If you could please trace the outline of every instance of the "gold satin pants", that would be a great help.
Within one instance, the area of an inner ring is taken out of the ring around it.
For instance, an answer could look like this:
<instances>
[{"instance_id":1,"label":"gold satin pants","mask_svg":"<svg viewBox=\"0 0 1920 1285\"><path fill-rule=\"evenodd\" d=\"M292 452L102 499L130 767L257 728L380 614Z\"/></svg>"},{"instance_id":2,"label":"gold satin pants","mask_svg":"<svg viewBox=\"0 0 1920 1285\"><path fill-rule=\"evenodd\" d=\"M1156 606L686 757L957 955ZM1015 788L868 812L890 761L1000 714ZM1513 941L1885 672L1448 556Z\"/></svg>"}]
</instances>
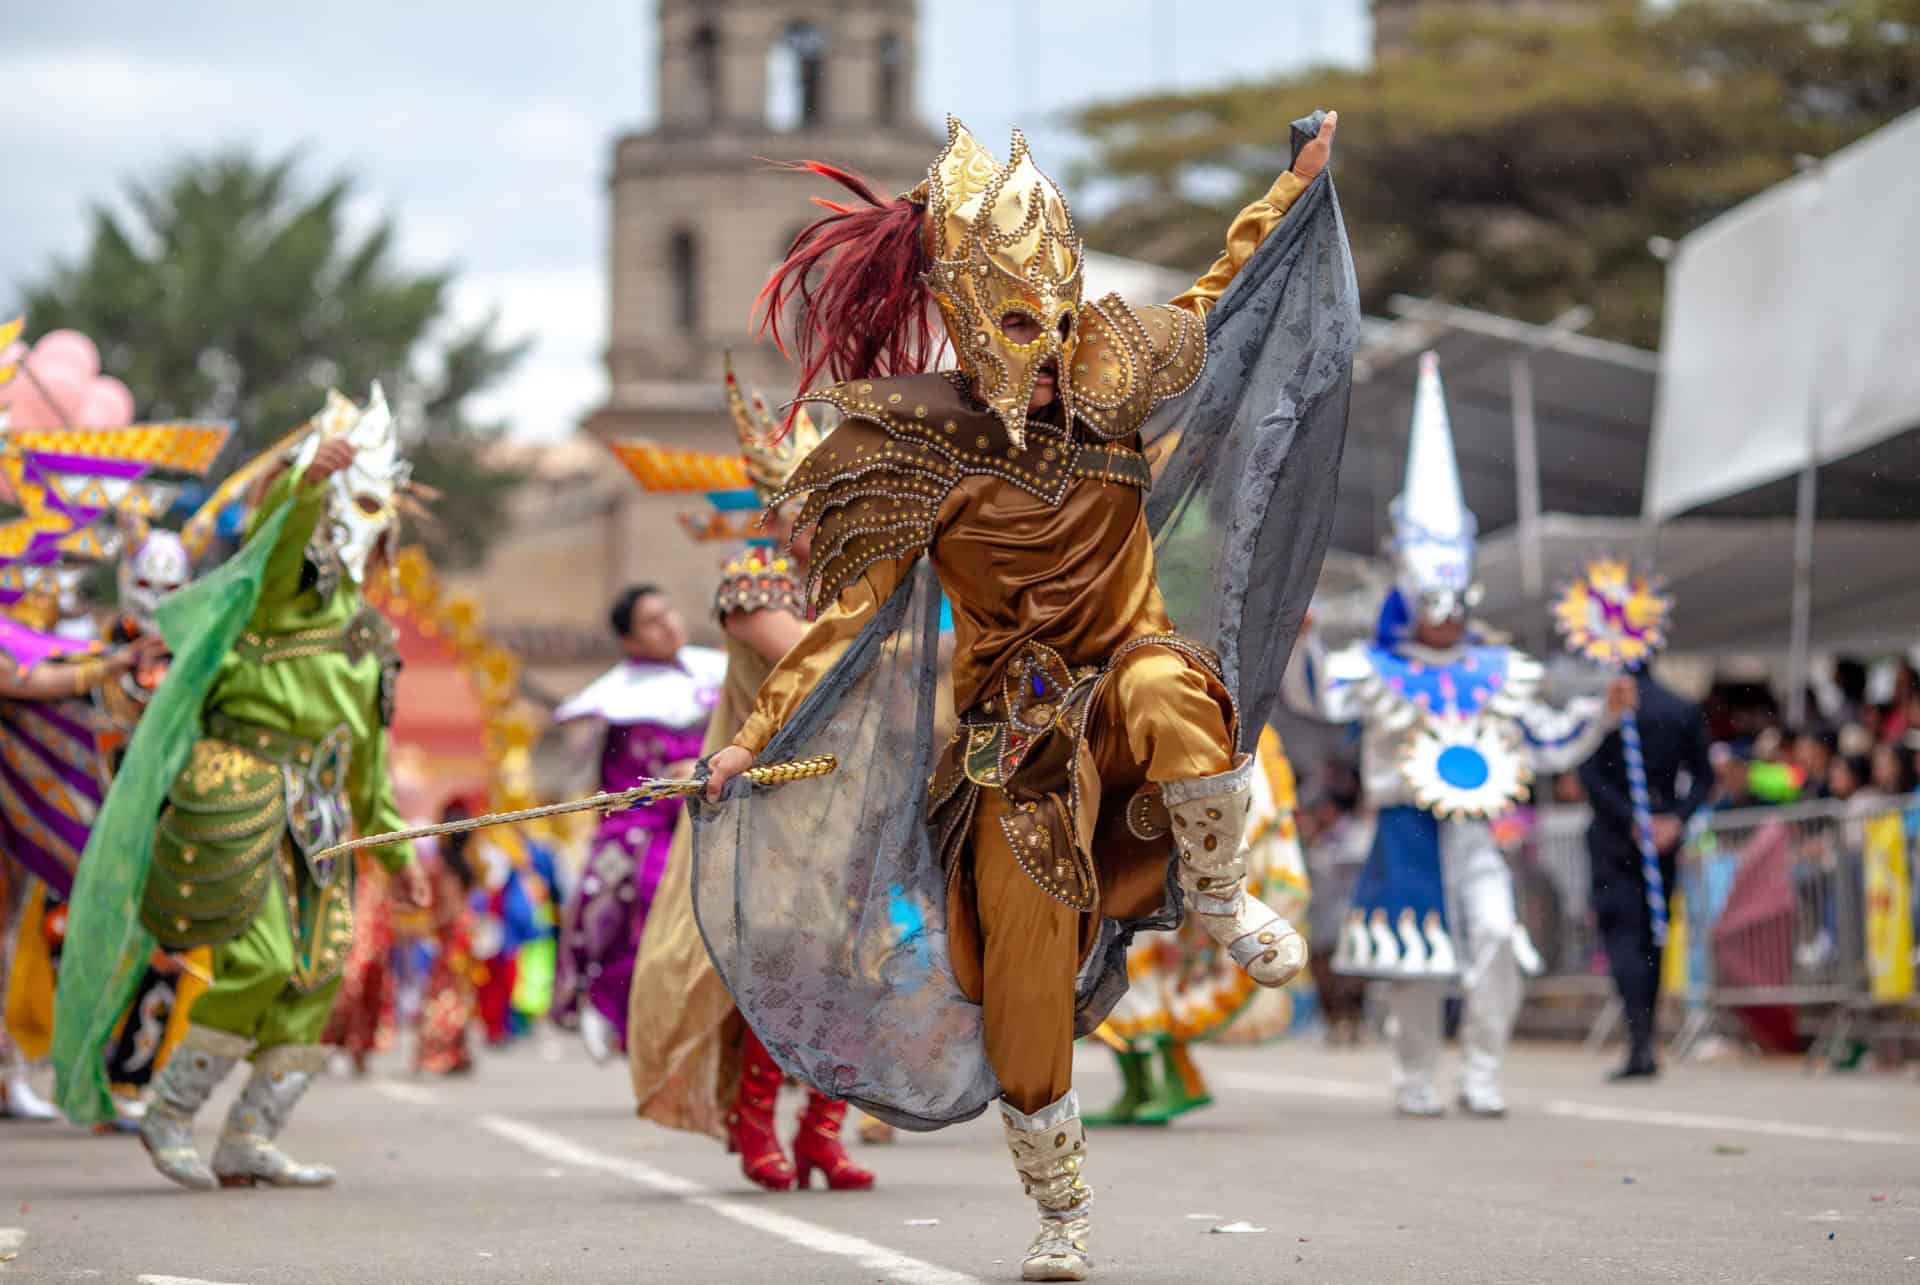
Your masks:
<instances>
[{"instance_id":1,"label":"gold satin pants","mask_svg":"<svg viewBox=\"0 0 1920 1285\"><path fill-rule=\"evenodd\" d=\"M1060 1099L1071 1086L1076 974L1096 929L1094 915L1076 911L1044 892L1019 866L1000 827L1012 804L1000 790L983 789L950 912L950 947L957 977L966 993L983 1005L985 1049L1009 1104L1030 1114ZM1104 796L1124 803L1141 785L1209 776L1226 771L1232 764L1231 701L1215 679L1173 650L1149 646L1130 653L1107 677L1096 696L1087 735ZM1123 918L1158 907L1165 878L1164 858L1121 872L1103 871L1102 906L1111 914L1124 901Z\"/></svg>"}]
</instances>

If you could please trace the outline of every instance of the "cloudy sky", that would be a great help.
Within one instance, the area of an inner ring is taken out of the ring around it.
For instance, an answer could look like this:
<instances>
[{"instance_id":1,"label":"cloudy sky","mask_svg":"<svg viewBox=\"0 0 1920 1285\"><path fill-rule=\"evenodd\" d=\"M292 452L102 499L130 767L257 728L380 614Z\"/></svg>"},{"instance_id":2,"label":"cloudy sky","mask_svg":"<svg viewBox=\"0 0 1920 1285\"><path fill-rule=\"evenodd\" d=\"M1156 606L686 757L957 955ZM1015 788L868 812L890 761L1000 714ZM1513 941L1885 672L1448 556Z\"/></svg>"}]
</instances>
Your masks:
<instances>
[{"instance_id":1,"label":"cloudy sky","mask_svg":"<svg viewBox=\"0 0 1920 1285\"><path fill-rule=\"evenodd\" d=\"M23 281L84 244L89 202L111 197L123 176L149 175L183 152L240 144L271 154L301 148L314 177L343 170L361 177L366 211L393 213L408 263L457 266L462 315L499 309L506 333L533 338L535 350L486 410L507 419L524 438L561 437L604 395L604 179L614 136L647 125L654 115L654 4L649 0L576 0L545 7L486 0L348 0L275 6L252 0L91 0L88 4L13 6L0 22L0 80L8 110L0 114L0 316L12 307ZM1052 168L1064 170L1073 138L1056 124L1062 109L1169 83L1191 86L1251 77L1315 61L1359 62L1368 47L1364 0L923 0L919 111L929 122L952 110L989 138L1020 121ZM1026 41L1019 60L980 53L1013 37Z\"/></svg>"}]
</instances>

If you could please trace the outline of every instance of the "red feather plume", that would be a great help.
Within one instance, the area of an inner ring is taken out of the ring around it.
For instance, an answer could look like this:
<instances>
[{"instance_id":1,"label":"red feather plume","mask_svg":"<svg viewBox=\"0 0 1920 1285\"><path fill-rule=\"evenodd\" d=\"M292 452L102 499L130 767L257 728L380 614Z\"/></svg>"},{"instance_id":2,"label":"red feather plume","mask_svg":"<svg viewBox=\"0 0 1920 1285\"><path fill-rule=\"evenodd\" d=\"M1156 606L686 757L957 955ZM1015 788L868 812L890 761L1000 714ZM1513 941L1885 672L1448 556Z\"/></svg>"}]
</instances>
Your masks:
<instances>
[{"instance_id":1,"label":"red feather plume","mask_svg":"<svg viewBox=\"0 0 1920 1285\"><path fill-rule=\"evenodd\" d=\"M881 201L867 181L847 171L814 160L783 163L782 168L827 178L853 194L855 204L817 196L811 200L830 213L803 227L755 299L759 334L769 335L782 353L800 365L799 393L814 387L823 373L834 382L923 372L933 364L945 339L933 322L932 298L924 279L929 266L920 237L924 206L906 197ZM792 336L782 332L797 300ZM789 429L797 408L790 408L781 430Z\"/></svg>"}]
</instances>

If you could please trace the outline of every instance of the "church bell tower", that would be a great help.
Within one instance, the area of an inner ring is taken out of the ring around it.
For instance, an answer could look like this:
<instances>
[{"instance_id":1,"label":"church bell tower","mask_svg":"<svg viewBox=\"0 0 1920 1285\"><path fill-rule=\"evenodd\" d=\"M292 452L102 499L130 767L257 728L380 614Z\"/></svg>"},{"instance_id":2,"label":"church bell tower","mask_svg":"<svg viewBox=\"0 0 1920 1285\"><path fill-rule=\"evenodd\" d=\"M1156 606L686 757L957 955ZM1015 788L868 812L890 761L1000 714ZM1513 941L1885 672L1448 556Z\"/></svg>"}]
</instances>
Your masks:
<instances>
[{"instance_id":1,"label":"church bell tower","mask_svg":"<svg viewBox=\"0 0 1920 1285\"><path fill-rule=\"evenodd\" d=\"M722 351L732 349L741 378L779 401L791 394L793 374L773 346L754 344L749 314L756 294L796 231L820 211L808 202L818 185L768 167L765 160L822 159L867 175L881 192L905 191L920 179L941 143L915 114L916 0L658 0L658 124L616 140L610 180L609 399L586 426L599 435L644 436L682 446L726 449L733 439L721 404Z\"/></svg>"}]
</instances>

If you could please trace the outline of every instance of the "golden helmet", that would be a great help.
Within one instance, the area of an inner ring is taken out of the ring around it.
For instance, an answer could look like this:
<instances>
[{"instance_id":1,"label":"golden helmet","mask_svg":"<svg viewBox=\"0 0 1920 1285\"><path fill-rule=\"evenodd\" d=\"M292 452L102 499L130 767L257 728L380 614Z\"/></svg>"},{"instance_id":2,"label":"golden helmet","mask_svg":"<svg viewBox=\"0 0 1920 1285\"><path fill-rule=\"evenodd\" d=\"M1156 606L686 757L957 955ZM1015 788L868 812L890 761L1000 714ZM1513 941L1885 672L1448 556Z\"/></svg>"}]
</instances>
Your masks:
<instances>
[{"instance_id":1,"label":"golden helmet","mask_svg":"<svg viewBox=\"0 0 1920 1285\"><path fill-rule=\"evenodd\" d=\"M973 393L1003 420L1015 444L1021 443L1031 394L1042 366L1052 365L1062 409L1072 414L1070 362L1077 343L1083 283L1083 247L1061 189L1033 163L1024 134L1014 129L1008 161L1002 166L956 118L948 117L948 144L931 166L924 187L927 208L923 228L924 246L930 261L929 283L960 365L973 382ZM1009 312L1030 317L1040 328L1038 339L1016 344L1002 331L1001 320Z\"/></svg>"}]
</instances>

